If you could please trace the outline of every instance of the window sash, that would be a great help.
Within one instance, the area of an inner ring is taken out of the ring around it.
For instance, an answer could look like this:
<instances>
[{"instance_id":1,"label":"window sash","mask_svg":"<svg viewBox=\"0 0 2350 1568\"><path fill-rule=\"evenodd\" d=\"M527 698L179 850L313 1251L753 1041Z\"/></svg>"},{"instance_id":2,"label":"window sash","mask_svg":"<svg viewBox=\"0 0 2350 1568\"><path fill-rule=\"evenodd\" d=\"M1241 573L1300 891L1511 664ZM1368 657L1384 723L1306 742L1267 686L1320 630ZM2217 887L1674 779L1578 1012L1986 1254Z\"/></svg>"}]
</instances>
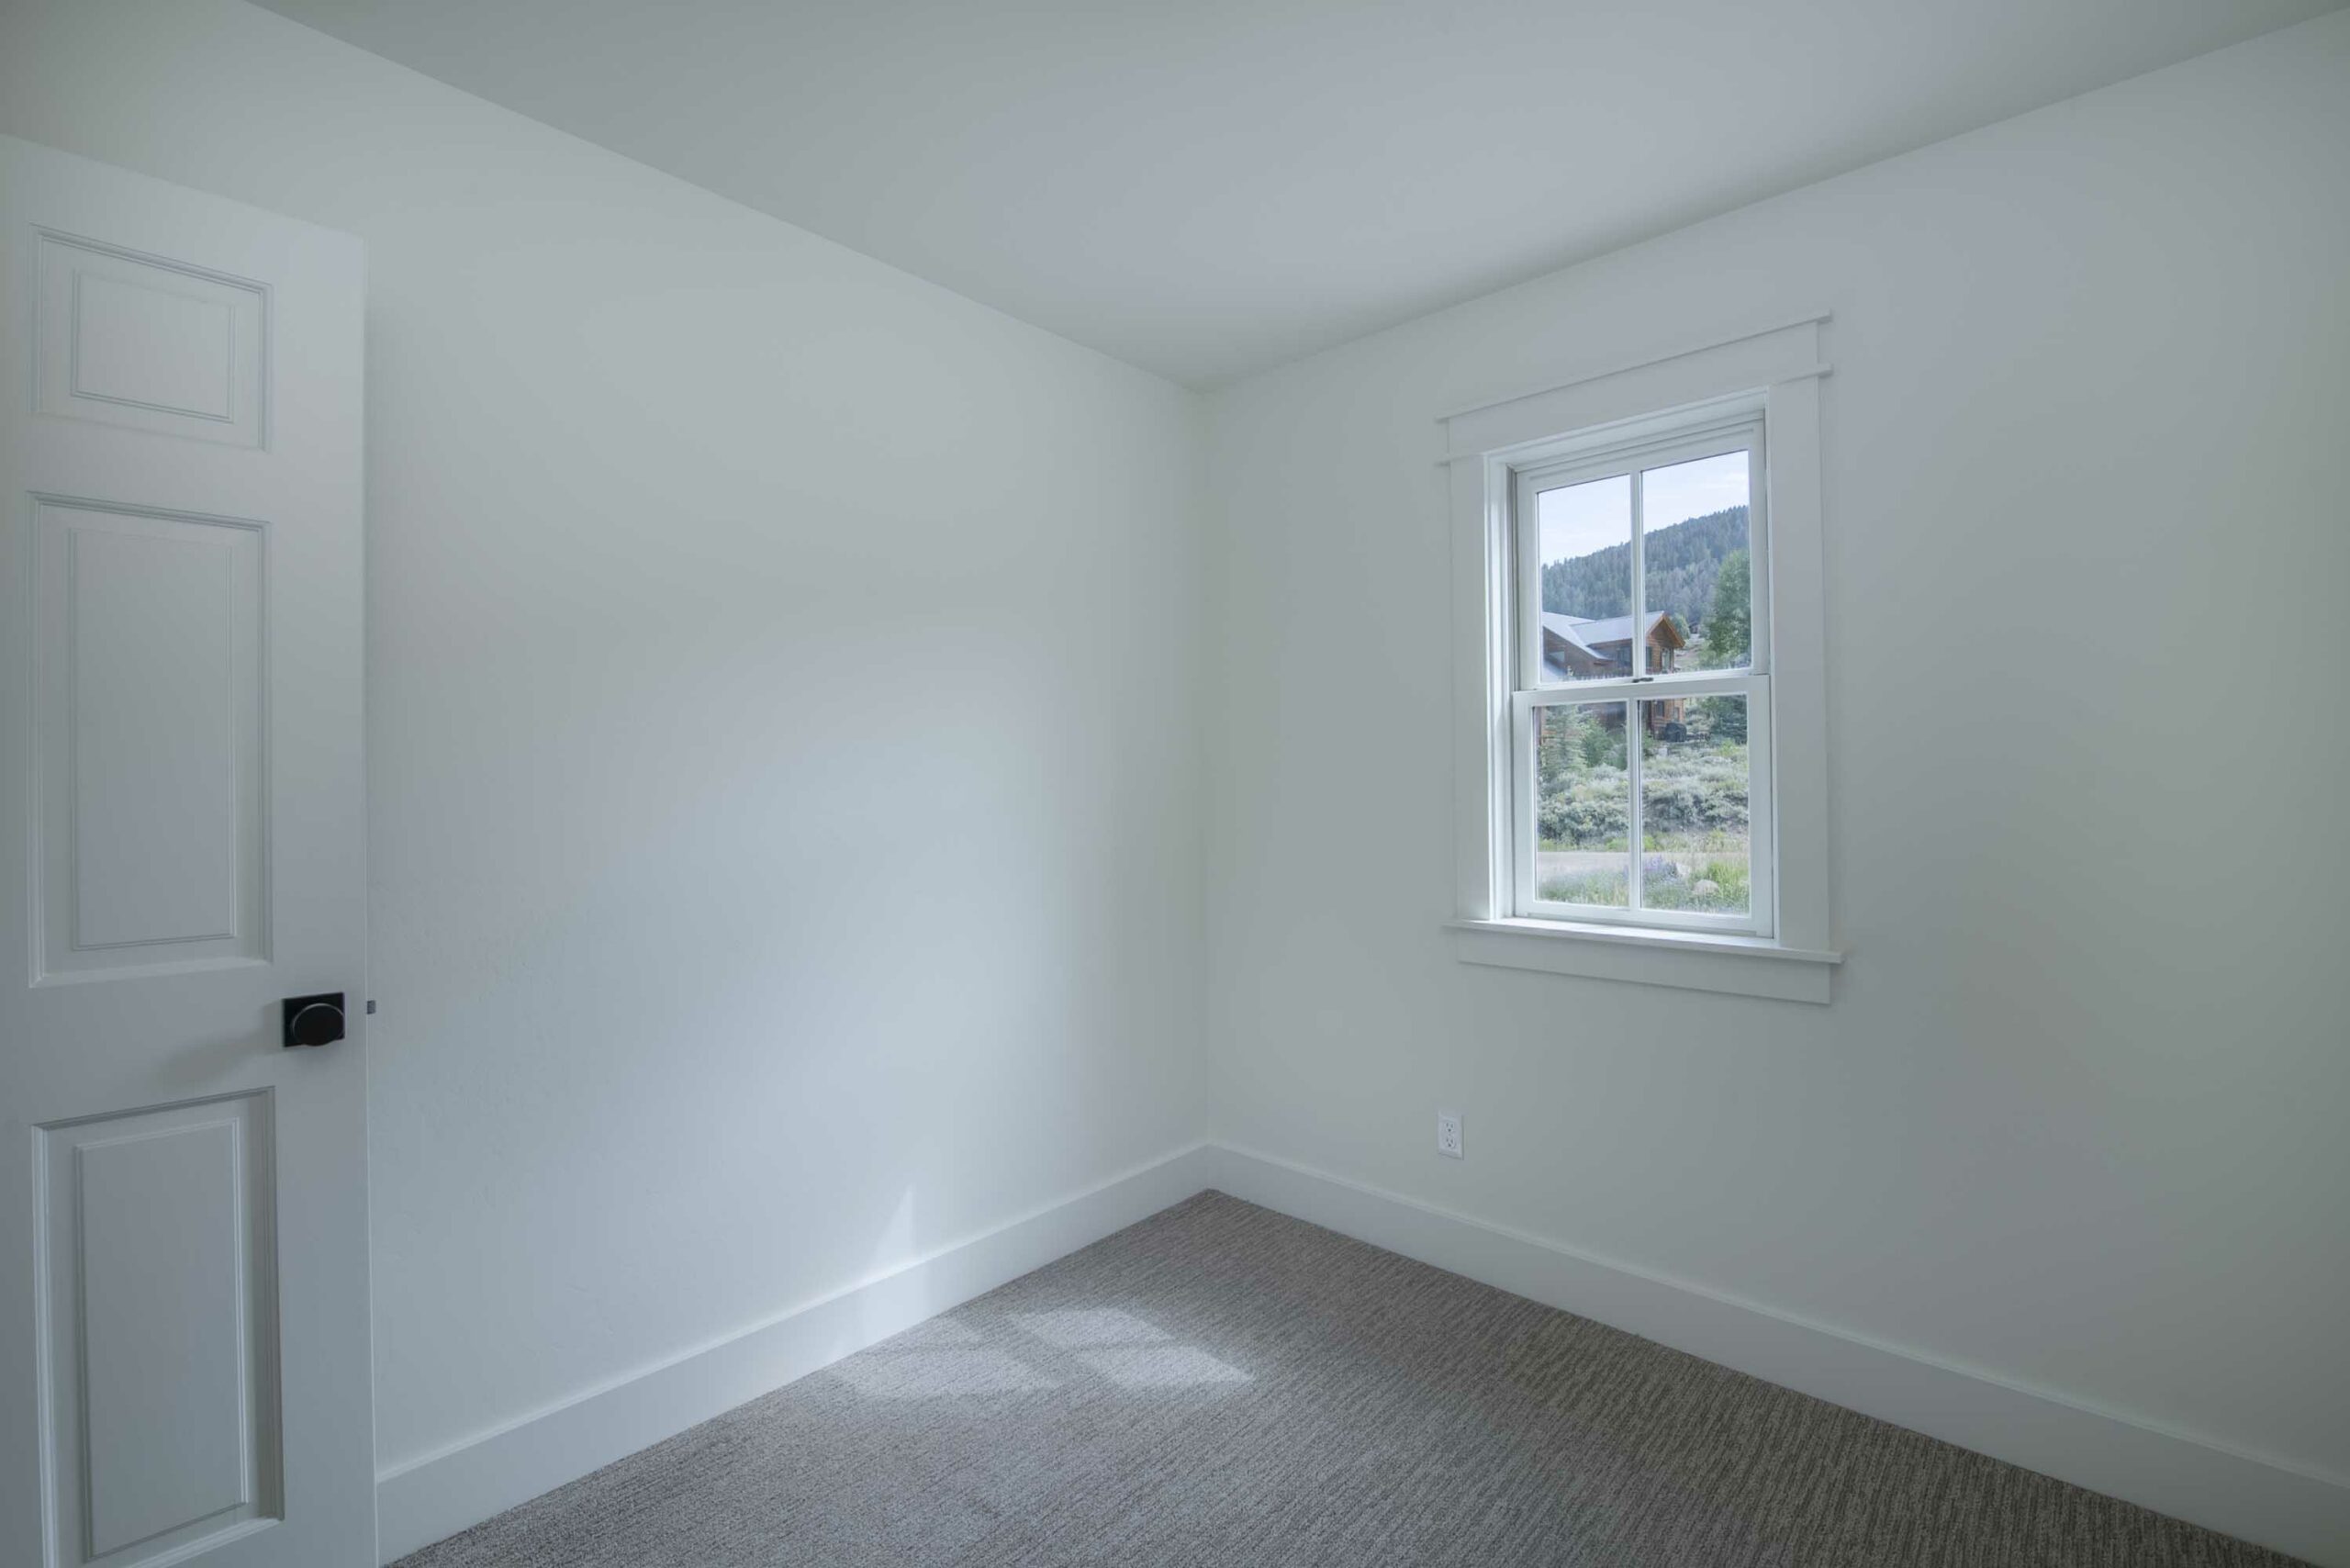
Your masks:
<instances>
[{"instance_id":1,"label":"window sash","mask_svg":"<svg viewBox=\"0 0 2350 1568\"><path fill-rule=\"evenodd\" d=\"M1550 689L1542 672L1540 528L1537 496L1547 490L1626 476L1631 477L1630 613L1635 629L1643 625L1646 613L1644 471L1742 450L1749 454L1750 668L1760 674L1768 670L1770 587L1766 485L1766 432L1763 419L1747 413L1714 424L1547 458L1513 470L1513 540L1515 554L1517 687ZM1634 679L1648 676L1646 638L1633 637ZM1564 689L1586 689L1602 681L1560 682Z\"/></svg>"},{"instance_id":2,"label":"window sash","mask_svg":"<svg viewBox=\"0 0 2350 1568\"><path fill-rule=\"evenodd\" d=\"M1692 680L1617 680L1514 692L1508 716L1512 773L1512 911L1518 917L1706 931L1771 936L1775 929L1775 820L1772 793L1770 682L1768 676L1740 673ZM1745 914L1642 908L1644 841L1642 717L1637 704L1707 695L1739 695L1748 701L1749 908ZM1607 702L1626 703L1628 809L1628 906L1621 908L1540 900L1537 869L1539 848L1538 726L1543 708Z\"/></svg>"},{"instance_id":3,"label":"window sash","mask_svg":"<svg viewBox=\"0 0 2350 1568\"><path fill-rule=\"evenodd\" d=\"M1583 445L1512 471L1516 678L1507 709L1509 762L1512 771L1510 846L1512 912L1522 918L1771 936L1775 933L1776 839L1773 786L1768 609L1770 595L1764 421L1751 412L1709 426L1666 431L1642 440ZM1641 701L1740 695L1748 701L1750 909L1743 914L1643 908L1644 823ZM1749 545L1752 627L1748 667L1733 671L1650 673L1646 638L1637 633L1646 620L1644 471L1743 449L1749 454ZM1545 490L1619 476L1631 476L1630 594L1635 671L1630 676L1546 683L1541 662L1541 560L1537 497ZM1539 839L1537 727L1545 706L1625 703L1628 800L1627 907L1562 903L1537 897Z\"/></svg>"}]
</instances>

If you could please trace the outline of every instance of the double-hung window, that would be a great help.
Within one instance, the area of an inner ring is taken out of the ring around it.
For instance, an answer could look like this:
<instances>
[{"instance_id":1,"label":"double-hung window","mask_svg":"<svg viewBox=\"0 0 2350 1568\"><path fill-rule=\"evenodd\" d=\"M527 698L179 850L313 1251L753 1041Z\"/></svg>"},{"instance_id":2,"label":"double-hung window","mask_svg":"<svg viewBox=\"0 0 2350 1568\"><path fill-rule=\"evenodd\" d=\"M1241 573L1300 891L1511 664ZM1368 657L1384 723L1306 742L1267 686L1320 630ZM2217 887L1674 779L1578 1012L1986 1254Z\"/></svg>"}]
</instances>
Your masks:
<instances>
[{"instance_id":1,"label":"double-hung window","mask_svg":"<svg viewBox=\"0 0 2350 1568\"><path fill-rule=\"evenodd\" d=\"M1456 950L1471 962L1824 1002L1837 951L1829 911L1825 640L1819 384L1821 317L1809 317L1443 416L1453 517L1458 716Z\"/></svg>"},{"instance_id":2,"label":"double-hung window","mask_svg":"<svg viewBox=\"0 0 2350 1568\"><path fill-rule=\"evenodd\" d=\"M1759 410L1705 418L1513 470L1516 678L1510 708L1512 903L1517 916L1771 935L1774 924L1766 440Z\"/></svg>"}]
</instances>

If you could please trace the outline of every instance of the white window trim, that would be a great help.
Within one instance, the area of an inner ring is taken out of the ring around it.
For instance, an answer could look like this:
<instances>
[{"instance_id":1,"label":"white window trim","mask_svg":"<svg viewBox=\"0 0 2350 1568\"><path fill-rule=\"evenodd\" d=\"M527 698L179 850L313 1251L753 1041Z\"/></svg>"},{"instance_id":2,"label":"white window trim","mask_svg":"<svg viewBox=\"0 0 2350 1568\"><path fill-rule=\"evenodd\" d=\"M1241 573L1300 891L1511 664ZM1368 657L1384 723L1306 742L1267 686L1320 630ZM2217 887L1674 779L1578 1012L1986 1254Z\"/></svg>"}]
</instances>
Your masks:
<instances>
[{"instance_id":1,"label":"white window trim","mask_svg":"<svg viewBox=\"0 0 2350 1568\"><path fill-rule=\"evenodd\" d=\"M1827 763L1818 379L1829 372L1818 349L1824 314L1715 342L1445 417L1442 422L1450 473L1456 656L1456 952L1463 961L1826 1003L1836 950L1829 904ZM1774 908L1759 935L1641 924L1515 918L1512 722L1528 700L1518 692L1513 489L1519 471L1689 427L1716 410L1727 420L1762 416L1767 439L1767 582L1757 580L1756 602L1770 680L1767 778L1775 838Z\"/></svg>"}]
</instances>

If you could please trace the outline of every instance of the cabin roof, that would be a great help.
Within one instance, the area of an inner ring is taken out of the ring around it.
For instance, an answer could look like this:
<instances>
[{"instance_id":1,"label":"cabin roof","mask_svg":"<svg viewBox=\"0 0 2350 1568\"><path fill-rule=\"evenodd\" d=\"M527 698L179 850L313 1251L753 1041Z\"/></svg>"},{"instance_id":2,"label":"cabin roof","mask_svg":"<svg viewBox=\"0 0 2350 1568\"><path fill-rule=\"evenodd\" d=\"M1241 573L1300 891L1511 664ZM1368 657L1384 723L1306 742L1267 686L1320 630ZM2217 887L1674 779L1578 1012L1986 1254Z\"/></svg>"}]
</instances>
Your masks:
<instances>
[{"instance_id":1,"label":"cabin roof","mask_svg":"<svg viewBox=\"0 0 2350 1568\"><path fill-rule=\"evenodd\" d=\"M1606 618L1586 618L1545 611L1541 618L1545 633L1589 654L1605 645L1626 644L1630 637L1631 616L1626 615ZM1686 642L1663 611L1651 611L1647 618L1647 629L1652 637L1662 626L1664 640L1674 648L1685 647Z\"/></svg>"}]
</instances>

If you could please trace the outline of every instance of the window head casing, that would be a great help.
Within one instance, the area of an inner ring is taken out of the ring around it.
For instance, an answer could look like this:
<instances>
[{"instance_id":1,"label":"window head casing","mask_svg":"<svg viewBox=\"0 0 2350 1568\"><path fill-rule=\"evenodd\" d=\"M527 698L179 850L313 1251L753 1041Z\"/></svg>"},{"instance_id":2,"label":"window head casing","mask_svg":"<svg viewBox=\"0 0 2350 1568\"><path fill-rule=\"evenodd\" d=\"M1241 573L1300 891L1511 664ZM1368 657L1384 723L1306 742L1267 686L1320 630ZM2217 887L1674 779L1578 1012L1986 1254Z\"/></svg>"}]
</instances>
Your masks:
<instances>
[{"instance_id":1,"label":"window head casing","mask_svg":"<svg viewBox=\"0 0 2350 1568\"><path fill-rule=\"evenodd\" d=\"M1446 418L1453 498L1459 726L1456 929L1464 959L1826 1002L1829 945L1818 421L1820 317L1721 342Z\"/></svg>"}]
</instances>

